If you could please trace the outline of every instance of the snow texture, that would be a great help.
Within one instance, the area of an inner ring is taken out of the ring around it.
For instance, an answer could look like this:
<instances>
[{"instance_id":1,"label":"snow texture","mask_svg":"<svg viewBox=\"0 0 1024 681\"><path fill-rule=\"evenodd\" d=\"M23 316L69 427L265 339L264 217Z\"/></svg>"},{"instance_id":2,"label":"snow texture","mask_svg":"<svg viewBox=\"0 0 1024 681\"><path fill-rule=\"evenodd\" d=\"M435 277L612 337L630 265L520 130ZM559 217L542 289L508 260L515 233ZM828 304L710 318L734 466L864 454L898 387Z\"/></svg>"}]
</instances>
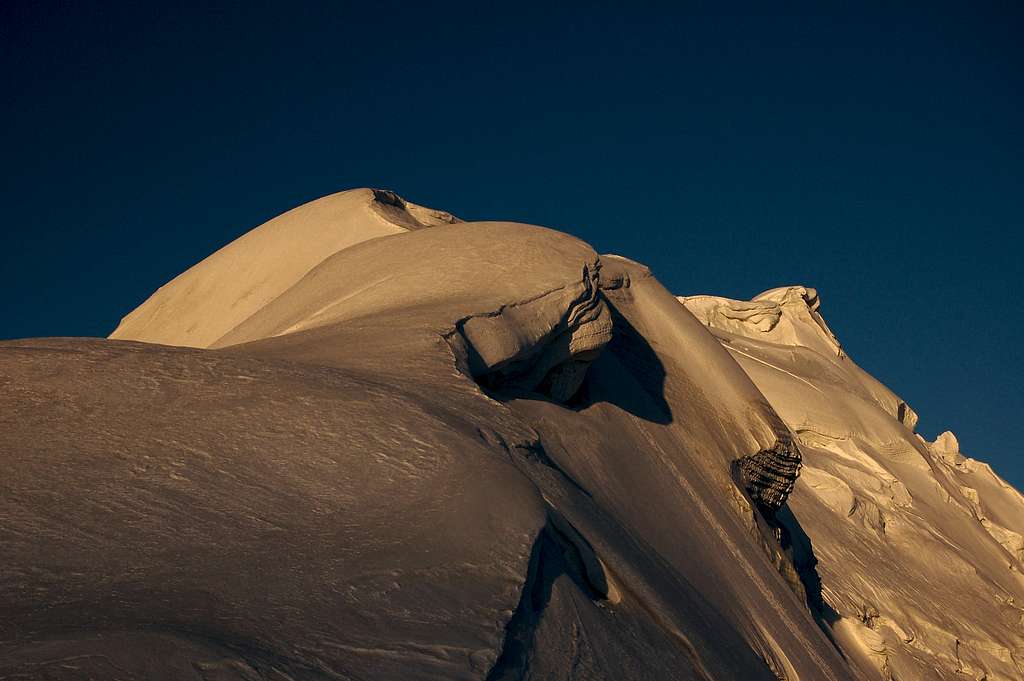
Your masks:
<instances>
[{"instance_id":1,"label":"snow texture","mask_svg":"<svg viewBox=\"0 0 1024 681\"><path fill-rule=\"evenodd\" d=\"M694 679L699 680L1020 679L1024 670L1024 498L980 462L962 455L952 433L928 443L912 432L917 416L902 400L852 362L822 317L818 292L806 287L775 288L749 301L670 294L644 266L550 229L506 222L462 222L450 214L409 203L390 191L363 189L336 194L294 209L234 241L158 290L105 339L34 339L0 342L0 547L0 679Z\"/></svg>"}]
</instances>

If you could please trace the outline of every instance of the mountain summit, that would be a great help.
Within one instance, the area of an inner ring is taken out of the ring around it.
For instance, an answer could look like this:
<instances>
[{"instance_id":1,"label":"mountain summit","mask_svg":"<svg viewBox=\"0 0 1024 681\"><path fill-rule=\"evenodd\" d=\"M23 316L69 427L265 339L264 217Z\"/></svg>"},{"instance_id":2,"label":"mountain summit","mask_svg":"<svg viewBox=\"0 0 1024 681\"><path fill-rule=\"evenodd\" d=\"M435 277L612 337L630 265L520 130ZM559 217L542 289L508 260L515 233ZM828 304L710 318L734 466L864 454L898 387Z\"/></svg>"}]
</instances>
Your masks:
<instances>
[{"instance_id":1,"label":"mountain summit","mask_svg":"<svg viewBox=\"0 0 1024 681\"><path fill-rule=\"evenodd\" d=\"M382 190L358 189L318 199L258 227L179 275L127 316L108 339L60 338L0 342L0 546L0 677L52 679L693 679L697 680L1018 679L1024 675L1024 497L961 449L950 432L929 443L913 432L918 417L908 404L854 363L825 321L818 292L804 285L772 289L747 301L670 294L644 266L551 229L507 222L465 222Z\"/></svg>"}]
</instances>

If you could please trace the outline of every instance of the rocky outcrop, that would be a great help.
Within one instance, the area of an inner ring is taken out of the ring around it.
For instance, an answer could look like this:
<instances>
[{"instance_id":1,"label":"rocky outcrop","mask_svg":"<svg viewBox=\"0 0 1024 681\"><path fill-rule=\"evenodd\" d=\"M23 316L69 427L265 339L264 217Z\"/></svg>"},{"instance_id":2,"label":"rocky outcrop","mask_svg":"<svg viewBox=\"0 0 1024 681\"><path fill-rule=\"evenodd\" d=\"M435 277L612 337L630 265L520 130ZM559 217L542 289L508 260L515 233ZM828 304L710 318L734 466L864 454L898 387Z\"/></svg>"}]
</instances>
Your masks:
<instances>
[{"instance_id":1,"label":"rocky outcrop","mask_svg":"<svg viewBox=\"0 0 1024 681\"><path fill-rule=\"evenodd\" d=\"M783 505L793 489L799 475L801 460L800 452L792 438L787 435L780 438L774 446L737 460L735 465L740 482L752 499L762 511L771 517Z\"/></svg>"}]
</instances>

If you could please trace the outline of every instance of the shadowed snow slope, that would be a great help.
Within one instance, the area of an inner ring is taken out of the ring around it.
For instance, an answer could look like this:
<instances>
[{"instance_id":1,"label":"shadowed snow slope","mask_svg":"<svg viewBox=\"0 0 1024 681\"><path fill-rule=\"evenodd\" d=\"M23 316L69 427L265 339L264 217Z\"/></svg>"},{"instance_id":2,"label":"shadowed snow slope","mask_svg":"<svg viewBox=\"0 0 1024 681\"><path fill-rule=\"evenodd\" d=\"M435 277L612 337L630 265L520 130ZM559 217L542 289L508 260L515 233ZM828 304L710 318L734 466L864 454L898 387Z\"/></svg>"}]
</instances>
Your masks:
<instances>
[{"instance_id":1,"label":"shadowed snow slope","mask_svg":"<svg viewBox=\"0 0 1024 681\"><path fill-rule=\"evenodd\" d=\"M929 446L915 435L910 407L848 360L822 317L812 288L775 289L748 303L708 297L676 299L642 265L545 228L502 222L465 223L380 190L353 190L299 207L233 242L160 289L105 339L40 339L0 342L0 545L0 677L53 679L791 679L1019 677L1024 500L982 464L962 456L952 434Z\"/></svg>"}]
</instances>

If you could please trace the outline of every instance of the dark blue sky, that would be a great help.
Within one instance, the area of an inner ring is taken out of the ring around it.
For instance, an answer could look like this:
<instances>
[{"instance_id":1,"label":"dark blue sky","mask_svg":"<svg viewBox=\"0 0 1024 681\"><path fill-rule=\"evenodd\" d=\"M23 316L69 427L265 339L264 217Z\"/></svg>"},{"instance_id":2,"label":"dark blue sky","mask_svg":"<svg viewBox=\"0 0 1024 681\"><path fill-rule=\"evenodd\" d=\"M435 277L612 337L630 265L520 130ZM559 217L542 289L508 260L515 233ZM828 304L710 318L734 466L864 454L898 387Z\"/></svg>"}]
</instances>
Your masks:
<instances>
[{"instance_id":1,"label":"dark blue sky","mask_svg":"<svg viewBox=\"0 0 1024 681\"><path fill-rule=\"evenodd\" d=\"M821 11L810 5L771 12L718 3L662 10L633 5L476 5L417 8L385 3L206 4L190 8L8 1L0 5L2 228L0 232L0 337L106 334L155 288L228 241L292 206L344 188L378 185L469 219L509 219L556 227L580 236L603 252L618 252L648 263L665 284L680 294L706 292L744 298L784 283L817 286L827 319L853 357L918 409L924 435L952 428L968 454L990 461L1015 485L1024 488L1022 250L1024 243L1024 14L1011 3Z\"/></svg>"}]
</instances>

